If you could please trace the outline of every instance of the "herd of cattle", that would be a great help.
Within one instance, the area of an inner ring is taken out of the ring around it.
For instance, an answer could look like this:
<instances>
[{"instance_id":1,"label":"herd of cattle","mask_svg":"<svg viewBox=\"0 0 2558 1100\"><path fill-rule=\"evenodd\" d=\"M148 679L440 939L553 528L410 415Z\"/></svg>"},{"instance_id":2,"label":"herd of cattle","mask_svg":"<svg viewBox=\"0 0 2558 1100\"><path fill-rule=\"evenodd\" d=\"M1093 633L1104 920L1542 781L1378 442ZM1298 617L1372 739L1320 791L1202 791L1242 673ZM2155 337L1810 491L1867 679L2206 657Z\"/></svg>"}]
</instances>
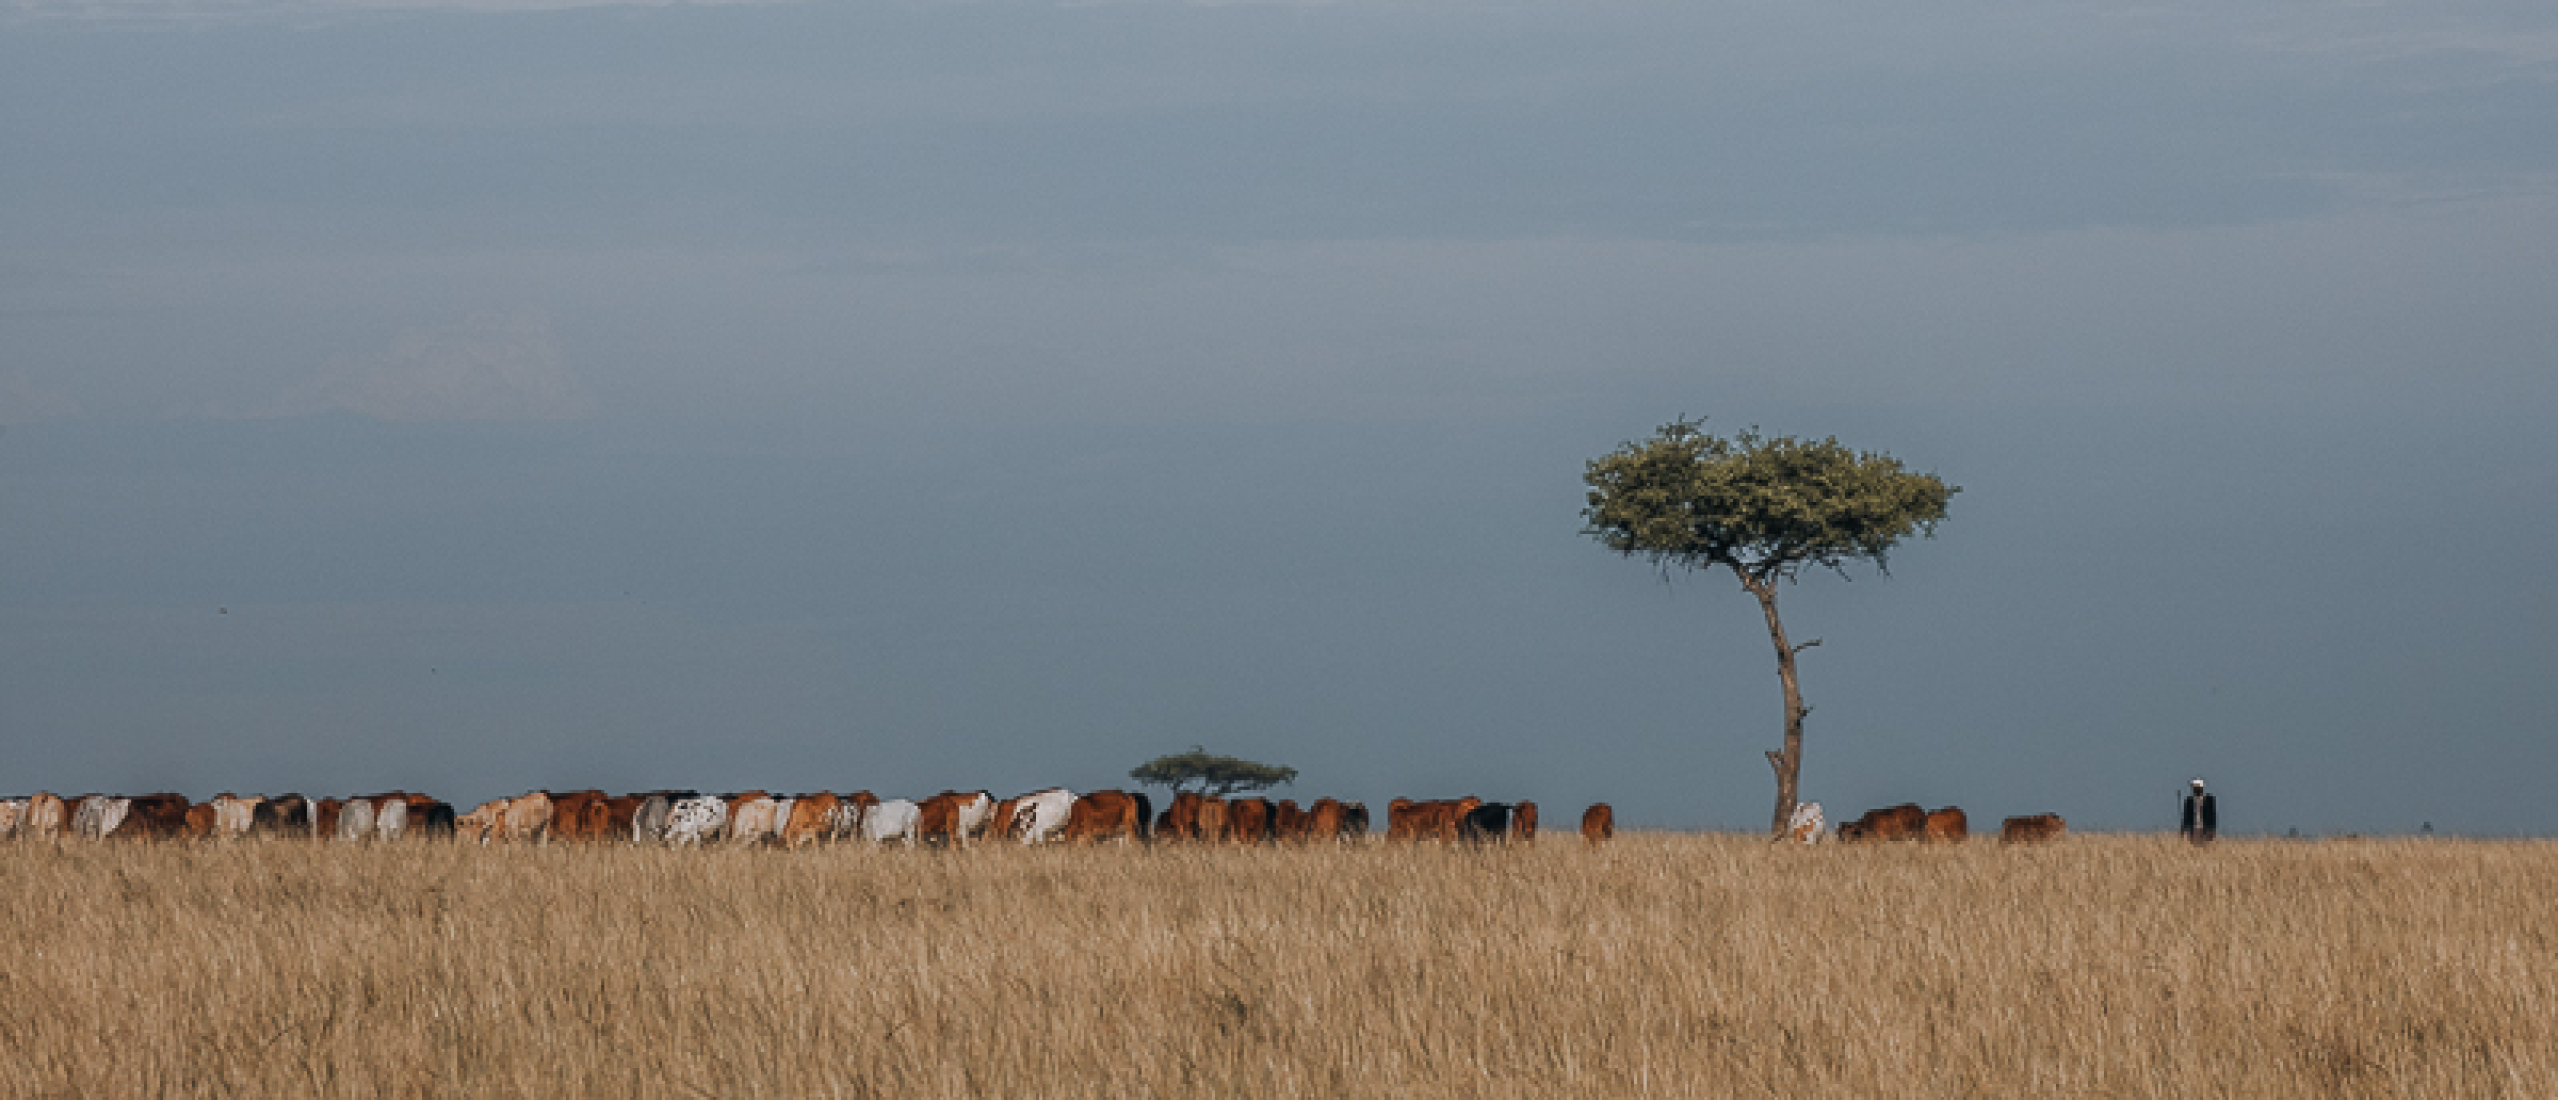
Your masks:
<instances>
[{"instance_id":1,"label":"herd of cattle","mask_svg":"<svg viewBox=\"0 0 2558 1100\"><path fill-rule=\"evenodd\" d=\"M466 812L427 795L399 792L348 798L219 795L198 804L179 794L58 796L47 793L0 800L0 838L232 839L262 837L356 841L456 838L486 843L612 841L679 846L713 844L800 846L844 842L962 846L994 840L1023 844L1100 842L1193 843L1361 842L1373 835L1365 804L1323 797L1302 808L1292 800L1177 793L1159 815L1145 794L1108 790L1079 794L1057 788L999 800L987 792L947 791L924 799L880 799L868 792L779 795L758 791L716 795L671 790L612 795L599 791L538 791L482 804ZM1396 798L1387 809L1387 841L1479 844L1535 841L1539 814L1535 802L1500 803L1469 797L1431 802ZM1962 841L1969 835L1963 811L1904 805L1869 812L1835 832L1840 841ZM2058 840L2066 826L2056 814L2006 819L2003 842ZM1809 843L1828 836L1819 803L1801 803L1792 818L1787 838ZM1614 836L1612 808L1599 802L1581 815L1580 836L1594 846Z\"/></svg>"}]
</instances>

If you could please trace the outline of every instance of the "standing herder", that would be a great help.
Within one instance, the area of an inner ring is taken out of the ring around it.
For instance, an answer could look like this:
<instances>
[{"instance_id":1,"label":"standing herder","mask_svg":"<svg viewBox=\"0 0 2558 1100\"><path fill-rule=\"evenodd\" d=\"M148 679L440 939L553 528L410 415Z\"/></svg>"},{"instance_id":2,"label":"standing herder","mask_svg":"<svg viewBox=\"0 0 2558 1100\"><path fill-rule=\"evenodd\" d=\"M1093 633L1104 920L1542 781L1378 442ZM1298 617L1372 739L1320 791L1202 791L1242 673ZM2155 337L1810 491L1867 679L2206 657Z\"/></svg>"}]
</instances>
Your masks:
<instances>
[{"instance_id":1,"label":"standing herder","mask_svg":"<svg viewBox=\"0 0 2558 1100\"><path fill-rule=\"evenodd\" d=\"M2197 846L2211 843L2217 836L2216 797L2206 791L2204 778L2196 777L2191 781L2190 790L2184 797L2180 825L2180 835Z\"/></svg>"}]
</instances>

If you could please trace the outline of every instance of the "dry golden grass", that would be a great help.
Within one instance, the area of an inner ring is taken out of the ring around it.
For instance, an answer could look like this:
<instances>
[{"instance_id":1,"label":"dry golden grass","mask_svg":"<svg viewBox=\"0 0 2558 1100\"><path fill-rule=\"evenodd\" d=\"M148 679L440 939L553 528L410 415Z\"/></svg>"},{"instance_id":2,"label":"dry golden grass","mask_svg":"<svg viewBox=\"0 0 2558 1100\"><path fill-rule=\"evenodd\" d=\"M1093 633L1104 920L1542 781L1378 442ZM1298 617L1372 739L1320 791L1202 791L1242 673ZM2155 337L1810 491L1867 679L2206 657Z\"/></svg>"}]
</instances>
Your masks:
<instances>
[{"instance_id":1,"label":"dry golden grass","mask_svg":"<svg viewBox=\"0 0 2558 1100\"><path fill-rule=\"evenodd\" d=\"M0 947L0 1095L1079 1096L2558 1096L2558 843L2228 841L2201 853L2160 838L2078 836L2051 848L1780 848L1738 837L1628 835L1600 853L1560 836L1530 850L1352 850L734 851L309 845L0 844L11 927Z\"/></svg>"}]
</instances>

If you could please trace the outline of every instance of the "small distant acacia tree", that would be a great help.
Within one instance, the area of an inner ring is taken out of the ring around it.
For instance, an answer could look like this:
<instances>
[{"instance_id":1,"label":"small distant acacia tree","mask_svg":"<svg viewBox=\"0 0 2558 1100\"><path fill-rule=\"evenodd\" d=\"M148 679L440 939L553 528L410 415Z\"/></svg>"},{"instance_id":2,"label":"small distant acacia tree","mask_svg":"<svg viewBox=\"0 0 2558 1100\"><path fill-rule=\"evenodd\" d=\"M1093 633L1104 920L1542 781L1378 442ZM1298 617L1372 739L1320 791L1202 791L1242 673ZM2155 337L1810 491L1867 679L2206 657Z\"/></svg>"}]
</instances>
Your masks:
<instances>
[{"instance_id":1,"label":"small distant acacia tree","mask_svg":"<svg viewBox=\"0 0 2558 1100\"><path fill-rule=\"evenodd\" d=\"M1783 748L1765 753L1776 773L1777 792L1772 832L1782 834L1795 807L1806 705L1799 689L1795 657L1821 641L1790 644L1778 611L1777 582L1795 582L1806 567L1824 567L1845 576L1849 562L1868 561L1888 576L1888 552L1910 535L1932 536L1957 488L1932 475L1910 472L1890 456L1851 450L1830 437L1815 441L1744 431L1727 438L1705 433L1700 420L1680 419L1587 465L1586 533L1624 556L1644 558L1663 571L1727 568L1759 602L1774 647L1784 696Z\"/></svg>"},{"instance_id":2,"label":"small distant acacia tree","mask_svg":"<svg viewBox=\"0 0 2558 1100\"><path fill-rule=\"evenodd\" d=\"M1298 773L1296 769L1206 753L1202 747L1194 746L1189 752L1158 757L1131 770L1129 777L1142 785L1160 785L1176 793L1194 784L1201 793L1221 797L1237 792L1263 789L1277 785L1291 784Z\"/></svg>"}]
</instances>

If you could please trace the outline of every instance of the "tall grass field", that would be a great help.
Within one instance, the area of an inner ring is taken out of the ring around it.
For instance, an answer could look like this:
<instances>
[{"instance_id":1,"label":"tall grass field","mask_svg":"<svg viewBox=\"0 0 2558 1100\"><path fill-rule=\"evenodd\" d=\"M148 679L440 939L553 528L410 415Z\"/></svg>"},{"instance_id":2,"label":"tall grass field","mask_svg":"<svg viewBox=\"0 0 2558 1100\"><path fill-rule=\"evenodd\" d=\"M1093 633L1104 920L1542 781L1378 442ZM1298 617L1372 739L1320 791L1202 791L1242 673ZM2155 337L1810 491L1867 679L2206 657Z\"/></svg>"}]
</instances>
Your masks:
<instances>
[{"instance_id":1,"label":"tall grass field","mask_svg":"<svg viewBox=\"0 0 2558 1100\"><path fill-rule=\"evenodd\" d=\"M2202 851L2159 837L2075 836L2052 846L1773 846L1757 838L1629 833L1597 851L1568 836L1510 848L1177 848L670 850L608 845L0 843L0 1096L1455 1097L1697 1096L2558 1097L2558 842L2228 840Z\"/></svg>"}]
</instances>

